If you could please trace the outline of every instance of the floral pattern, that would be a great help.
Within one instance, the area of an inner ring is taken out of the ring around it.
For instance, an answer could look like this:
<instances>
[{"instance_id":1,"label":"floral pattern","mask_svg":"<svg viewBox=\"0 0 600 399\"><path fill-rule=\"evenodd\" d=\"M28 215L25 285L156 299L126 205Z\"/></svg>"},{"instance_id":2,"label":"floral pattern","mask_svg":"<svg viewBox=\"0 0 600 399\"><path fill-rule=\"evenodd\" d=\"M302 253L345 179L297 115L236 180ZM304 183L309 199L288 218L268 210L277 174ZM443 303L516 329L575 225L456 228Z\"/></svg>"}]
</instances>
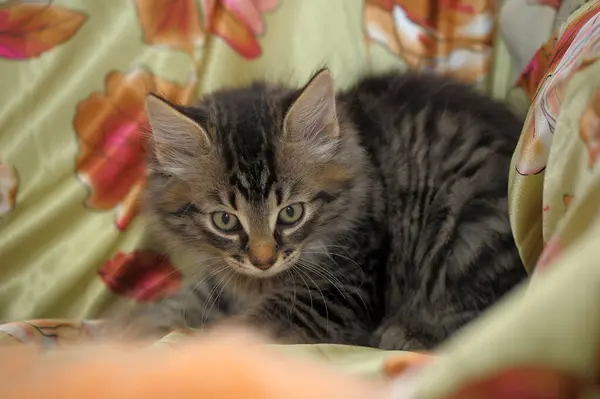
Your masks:
<instances>
[{"instance_id":1,"label":"floral pattern","mask_svg":"<svg viewBox=\"0 0 600 399\"><path fill-rule=\"evenodd\" d=\"M535 5L548 6L558 10L560 6L560 1L562 0L527 0L527 3L531 5Z\"/></svg>"},{"instance_id":2,"label":"floral pattern","mask_svg":"<svg viewBox=\"0 0 600 399\"><path fill-rule=\"evenodd\" d=\"M569 194L564 194L563 197L563 202L565 210L566 213L566 211L574 200L574 196Z\"/></svg>"},{"instance_id":3,"label":"floral pattern","mask_svg":"<svg viewBox=\"0 0 600 399\"><path fill-rule=\"evenodd\" d=\"M76 321L57 319L42 319L40 320L30 320L22 322L15 322L0 324L0 345L6 341L11 344L17 343L27 343L40 344L42 348L47 349L66 346L75 344L91 338L98 333L102 322L90 320Z\"/></svg>"},{"instance_id":4,"label":"floral pattern","mask_svg":"<svg viewBox=\"0 0 600 399\"><path fill-rule=\"evenodd\" d=\"M18 187L18 180L14 169L10 165L6 164L0 163L0 217L9 213L15 207L15 199Z\"/></svg>"},{"instance_id":5,"label":"floral pattern","mask_svg":"<svg viewBox=\"0 0 600 399\"><path fill-rule=\"evenodd\" d=\"M87 15L52 4L10 2L0 6L0 58L6 58L14 60L23 60L36 57L69 40L81 27L87 19Z\"/></svg>"},{"instance_id":6,"label":"floral pattern","mask_svg":"<svg viewBox=\"0 0 600 399\"><path fill-rule=\"evenodd\" d=\"M116 224L119 230L124 231L139 210L138 199L146 178L146 136L142 133L149 130L148 122L145 113L145 98L149 92L156 92L172 102L179 104L189 104L193 99L197 81L193 78L184 86L165 81L142 69L134 69L128 73L112 72L106 77L104 93L94 93L79 103L74 121L81 151L76 161L76 172L81 181L89 187L90 194L86 201L86 205L92 208L102 210L117 209Z\"/></svg>"},{"instance_id":7,"label":"floral pattern","mask_svg":"<svg viewBox=\"0 0 600 399\"><path fill-rule=\"evenodd\" d=\"M574 376L541 366L523 366L518 368L502 371L486 377L463 387L456 393L447 397L447 399L572 399L578 399L585 388L584 383Z\"/></svg>"},{"instance_id":8,"label":"floral pattern","mask_svg":"<svg viewBox=\"0 0 600 399\"><path fill-rule=\"evenodd\" d=\"M136 0L139 21L144 33L144 40L148 43L155 45L162 45L182 50L191 53L195 47L201 46L204 42L205 37L204 32L199 22L200 20L199 11L197 7L196 0Z\"/></svg>"},{"instance_id":9,"label":"floral pattern","mask_svg":"<svg viewBox=\"0 0 600 399\"><path fill-rule=\"evenodd\" d=\"M448 74L468 82L482 82L489 73L491 60L491 48L494 30L494 1L463 0L459 1L383 0L367 0L365 5L364 20L366 37L371 41L385 46L389 51L402 57L409 67L416 68L431 69L443 74Z\"/></svg>"},{"instance_id":10,"label":"floral pattern","mask_svg":"<svg viewBox=\"0 0 600 399\"><path fill-rule=\"evenodd\" d=\"M566 87L575 72L589 66L587 54L595 53L600 47L600 26L597 22L600 17L595 11L585 15L570 26L555 43L553 39L535 55L525 72L519 79L517 84L525 89L530 96L533 104L525 123L524 130L519 147L515 165L518 173L522 175L532 175L540 173L545 169L560 108ZM547 56L549 49L553 49L552 56ZM535 93L531 90L536 86ZM600 3L596 7L600 10Z\"/></svg>"},{"instance_id":11,"label":"floral pattern","mask_svg":"<svg viewBox=\"0 0 600 399\"><path fill-rule=\"evenodd\" d=\"M264 23L262 19L262 13L272 11L277 7L279 0L204 0L205 22L209 32L220 37L225 41L236 51L245 58L250 59L258 57L261 53L261 49L256 37L264 33Z\"/></svg>"},{"instance_id":12,"label":"floral pattern","mask_svg":"<svg viewBox=\"0 0 600 399\"><path fill-rule=\"evenodd\" d=\"M112 259L102 266L98 273L102 280L112 292L139 301L152 301L164 296L174 293L180 289L182 278L182 273L174 267L167 256L151 252L136 251L128 254L121 252L117 253Z\"/></svg>"},{"instance_id":13,"label":"floral pattern","mask_svg":"<svg viewBox=\"0 0 600 399\"><path fill-rule=\"evenodd\" d=\"M562 255L564 247L562 240L557 236L553 236L548 242L545 246L540 256L536 265L535 270L536 276L541 272L543 272Z\"/></svg>"},{"instance_id":14,"label":"floral pattern","mask_svg":"<svg viewBox=\"0 0 600 399\"><path fill-rule=\"evenodd\" d=\"M386 359L383 366L385 374L389 377L397 377L407 372L426 367L426 366L431 364L436 359L432 354L419 353L413 352L415 353L405 353L398 355L391 356L390 358Z\"/></svg>"},{"instance_id":15,"label":"floral pattern","mask_svg":"<svg viewBox=\"0 0 600 399\"><path fill-rule=\"evenodd\" d=\"M203 0L204 17L202 21L196 0L136 0L140 24L144 33L144 39L149 43L155 45L164 45L192 53L194 48L203 44L207 33L221 37L234 50L247 59L253 59L261 55L261 49L256 37L263 34L265 29L262 14L273 10L277 7L279 0Z\"/></svg>"},{"instance_id":16,"label":"floral pattern","mask_svg":"<svg viewBox=\"0 0 600 399\"><path fill-rule=\"evenodd\" d=\"M588 155L588 164L589 168L594 168L600 154L600 88L588 103L583 112L579 120L579 133L581 138L587 149Z\"/></svg>"}]
</instances>

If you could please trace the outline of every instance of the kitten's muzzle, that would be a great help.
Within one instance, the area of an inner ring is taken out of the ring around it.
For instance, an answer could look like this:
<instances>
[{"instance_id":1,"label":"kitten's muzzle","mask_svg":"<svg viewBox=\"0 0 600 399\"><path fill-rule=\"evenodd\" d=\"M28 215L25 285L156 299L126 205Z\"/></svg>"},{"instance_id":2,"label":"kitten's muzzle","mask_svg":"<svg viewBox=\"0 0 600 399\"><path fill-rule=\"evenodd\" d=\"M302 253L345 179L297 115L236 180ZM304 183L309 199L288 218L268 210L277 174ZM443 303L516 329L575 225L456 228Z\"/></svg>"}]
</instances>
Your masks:
<instances>
[{"instance_id":1,"label":"kitten's muzzle","mask_svg":"<svg viewBox=\"0 0 600 399\"><path fill-rule=\"evenodd\" d=\"M277 249L275 243L267 242L259 242L255 244L251 244L248 253L248 257L253 266L261 270L268 270L276 263L277 259Z\"/></svg>"}]
</instances>

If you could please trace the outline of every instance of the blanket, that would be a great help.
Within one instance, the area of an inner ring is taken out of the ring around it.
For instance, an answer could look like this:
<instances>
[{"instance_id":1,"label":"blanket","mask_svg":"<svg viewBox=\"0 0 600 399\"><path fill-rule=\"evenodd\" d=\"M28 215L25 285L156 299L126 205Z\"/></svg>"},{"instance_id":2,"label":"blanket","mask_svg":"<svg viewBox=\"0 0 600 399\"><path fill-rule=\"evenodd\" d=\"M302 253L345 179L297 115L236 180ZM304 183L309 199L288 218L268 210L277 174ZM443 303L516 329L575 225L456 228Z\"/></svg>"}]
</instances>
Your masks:
<instances>
[{"instance_id":1,"label":"blanket","mask_svg":"<svg viewBox=\"0 0 600 399\"><path fill-rule=\"evenodd\" d=\"M465 79L485 89L493 79L494 0L463 0L464 14L444 0L329 0L325 1L267 0L125 0L121 1L57 0L19 0L0 3L0 79L1 85L0 126L0 321L59 317L78 320L99 317L108 307L148 301L177 290L189 272L181 256L166 256L164 245L149 238L138 214L138 198L146 177L145 137L139 133L148 130L143 101L148 92L156 92L172 102L189 106L205 93L266 78L302 85L314 71L327 64L341 89L366 72L390 69L425 68Z\"/></svg>"},{"instance_id":2,"label":"blanket","mask_svg":"<svg viewBox=\"0 0 600 399\"><path fill-rule=\"evenodd\" d=\"M532 276L529 282L437 350L432 361L400 361L382 370L401 370L395 398L524 398L565 398L598 397L600 393L600 313L597 305L600 301L600 270L597 266L600 239L600 171L598 164L600 145L600 1L594 0L582 5L536 53L517 82L517 88L527 96L531 104L519 144L513 158L509 191L511 223L522 259ZM82 338L93 337L98 322L38 321L23 323L11 323L0 326L0 342L11 343L36 338L50 346L63 347ZM347 366L347 371L382 376L381 370L387 359L407 359L405 354L396 355L368 349L331 346L277 347L291 356L308 356ZM173 332L154 345L183 346L190 335L184 332ZM122 292L142 293L146 291L123 288ZM126 263L127 254L114 264ZM149 256L139 264L152 264Z\"/></svg>"}]
</instances>

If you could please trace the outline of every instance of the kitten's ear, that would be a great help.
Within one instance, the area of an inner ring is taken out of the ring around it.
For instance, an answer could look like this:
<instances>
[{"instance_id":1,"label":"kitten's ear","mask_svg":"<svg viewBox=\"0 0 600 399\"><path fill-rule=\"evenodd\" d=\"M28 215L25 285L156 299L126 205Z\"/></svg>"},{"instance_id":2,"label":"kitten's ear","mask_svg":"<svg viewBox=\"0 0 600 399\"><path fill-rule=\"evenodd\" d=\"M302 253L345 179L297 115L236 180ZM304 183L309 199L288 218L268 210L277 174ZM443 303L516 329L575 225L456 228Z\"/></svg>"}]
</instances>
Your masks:
<instances>
[{"instance_id":1,"label":"kitten's ear","mask_svg":"<svg viewBox=\"0 0 600 399\"><path fill-rule=\"evenodd\" d=\"M160 166L171 169L175 168L182 163L182 157L189 156L194 156L209 148L211 144L210 138L205 130L199 124L180 112L171 104L165 100L153 94L149 94L146 99L146 109L149 121L152 131L151 137L152 149L154 157Z\"/></svg>"},{"instance_id":2,"label":"kitten's ear","mask_svg":"<svg viewBox=\"0 0 600 399\"><path fill-rule=\"evenodd\" d=\"M303 141L317 145L321 151L328 153L334 149L339 137L339 125L337 115L333 79L329 70L323 69L314 76L304 88L299 96L288 111L284 121L284 135L286 139L294 142Z\"/></svg>"}]
</instances>

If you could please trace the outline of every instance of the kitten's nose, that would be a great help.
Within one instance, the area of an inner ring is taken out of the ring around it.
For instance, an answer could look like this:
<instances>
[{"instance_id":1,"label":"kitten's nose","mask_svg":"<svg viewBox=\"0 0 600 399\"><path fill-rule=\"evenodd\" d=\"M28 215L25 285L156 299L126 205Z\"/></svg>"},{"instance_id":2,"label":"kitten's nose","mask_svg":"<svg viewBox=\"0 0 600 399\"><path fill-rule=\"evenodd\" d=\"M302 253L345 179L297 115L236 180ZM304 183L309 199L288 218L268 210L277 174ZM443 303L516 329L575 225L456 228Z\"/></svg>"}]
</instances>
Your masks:
<instances>
[{"instance_id":1,"label":"kitten's nose","mask_svg":"<svg viewBox=\"0 0 600 399\"><path fill-rule=\"evenodd\" d=\"M265 242L260 242L253 244L251 244L248 253L249 259L252 264L256 267L261 270L267 270L272 267L275 263L277 258L276 253L275 243Z\"/></svg>"}]
</instances>

